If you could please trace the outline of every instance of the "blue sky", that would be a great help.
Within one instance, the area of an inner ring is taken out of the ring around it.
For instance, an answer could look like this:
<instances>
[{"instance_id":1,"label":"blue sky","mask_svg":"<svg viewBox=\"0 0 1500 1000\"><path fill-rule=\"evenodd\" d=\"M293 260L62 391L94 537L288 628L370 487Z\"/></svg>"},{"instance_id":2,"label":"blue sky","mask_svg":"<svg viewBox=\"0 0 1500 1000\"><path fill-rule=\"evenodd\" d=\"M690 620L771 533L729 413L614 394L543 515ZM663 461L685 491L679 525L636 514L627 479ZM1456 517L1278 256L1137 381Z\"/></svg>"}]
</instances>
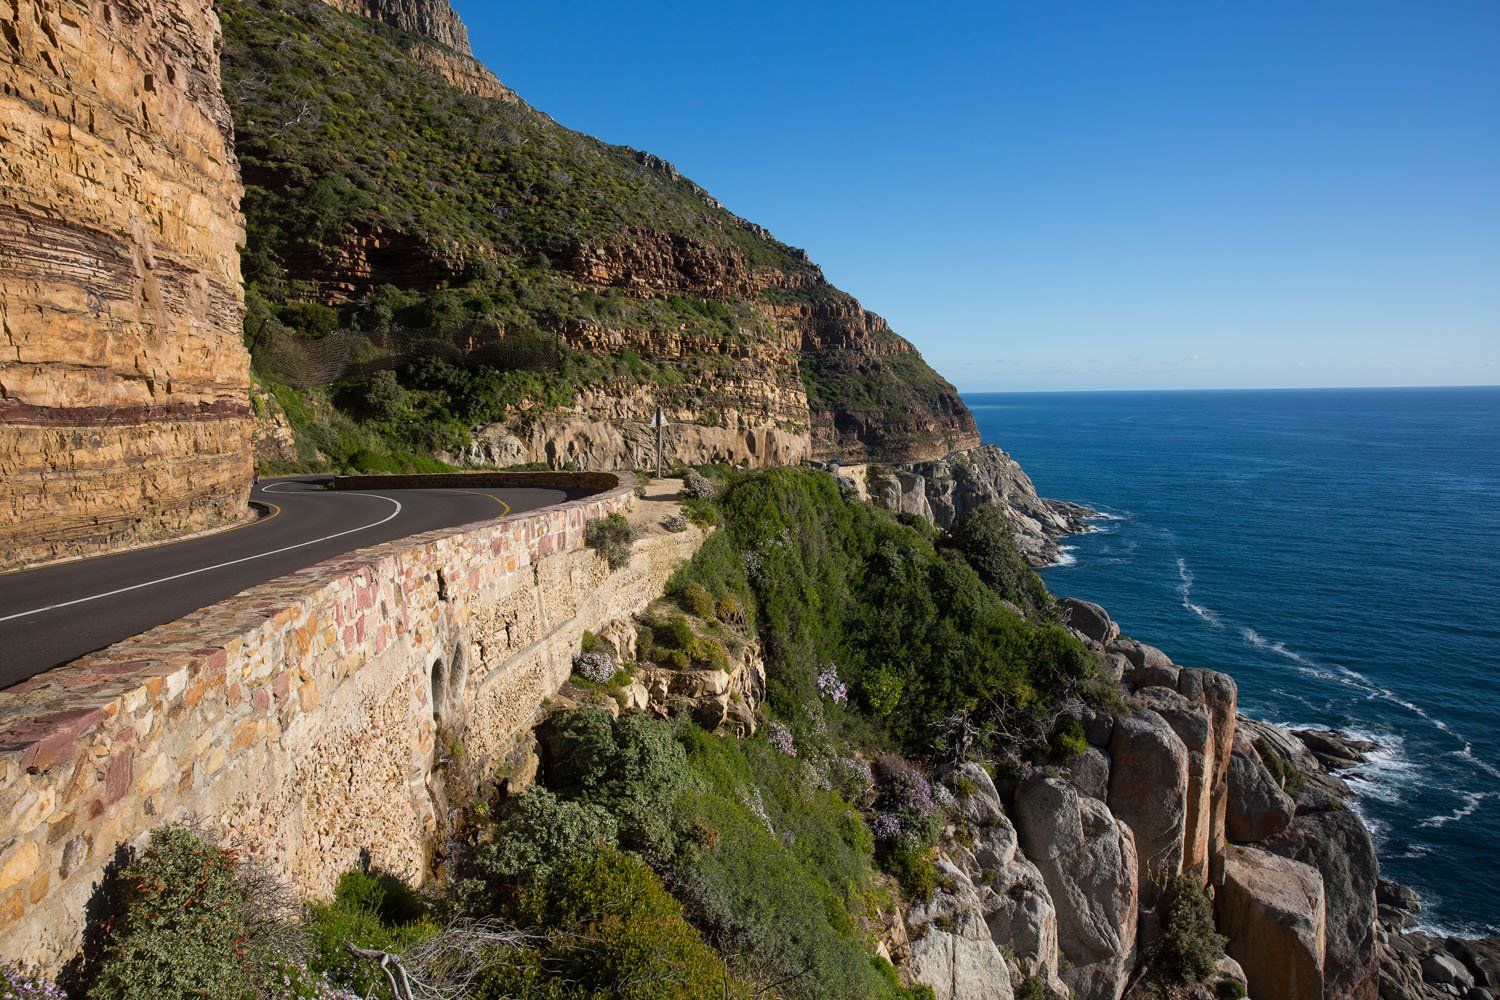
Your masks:
<instances>
[{"instance_id":1,"label":"blue sky","mask_svg":"<svg viewBox=\"0 0 1500 1000\"><path fill-rule=\"evenodd\" d=\"M833 281L891 320L961 390L1500 383L1500 3L1490 0L1320 2L1030 3L596 2L527 5L457 0L478 56L528 101L568 126L667 157L735 211L809 251Z\"/></svg>"}]
</instances>

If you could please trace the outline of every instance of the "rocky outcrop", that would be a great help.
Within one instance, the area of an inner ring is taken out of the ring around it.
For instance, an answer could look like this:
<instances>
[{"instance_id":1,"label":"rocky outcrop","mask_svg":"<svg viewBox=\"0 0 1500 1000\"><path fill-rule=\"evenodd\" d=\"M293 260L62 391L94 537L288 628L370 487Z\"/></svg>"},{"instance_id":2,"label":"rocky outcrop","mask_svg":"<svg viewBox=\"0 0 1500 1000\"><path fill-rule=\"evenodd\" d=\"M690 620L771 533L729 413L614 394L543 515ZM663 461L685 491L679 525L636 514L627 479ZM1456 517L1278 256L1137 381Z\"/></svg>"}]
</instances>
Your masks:
<instances>
[{"instance_id":1,"label":"rocky outcrop","mask_svg":"<svg viewBox=\"0 0 1500 1000\"><path fill-rule=\"evenodd\" d=\"M228 110L219 90L219 25L209 0L156 0L143 4L104 0L87 6L61 0L16 0L0 34L0 309L0 566L45 560L212 526L243 516L250 477L248 359L241 343L242 296L238 249L243 232Z\"/></svg>"},{"instance_id":2,"label":"rocky outcrop","mask_svg":"<svg viewBox=\"0 0 1500 1000\"><path fill-rule=\"evenodd\" d=\"M765 696L766 672L758 645L752 641L742 652L728 670L677 670L645 664L637 666L635 676L626 693L628 705L667 718L688 717L708 731L726 730L741 738L753 735L757 728L755 711Z\"/></svg>"},{"instance_id":3,"label":"rocky outcrop","mask_svg":"<svg viewBox=\"0 0 1500 1000\"><path fill-rule=\"evenodd\" d=\"M1288 828L1262 845L1264 849L1308 865L1320 873L1327 905L1324 973L1326 996L1332 1000L1373 1000L1378 990L1375 955L1376 889L1379 867L1371 839L1358 815L1339 802L1315 792L1299 794L1297 814Z\"/></svg>"},{"instance_id":4,"label":"rocky outcrop","mask_svg":"<svg viewBox=\"0 0 1500 1000\"><path fill-rule=\"evenodd\" d=\"M1258 843L1281 833L1292 821L1295 805L1261 761L1253 748L1243 744L1238 745L1231 759L1228 774L1227 835L1231 840L1241 843Z\"/></svg>"},{"instance_id":5,"label":"rocky outcrop","mask_svg":"<svg viewBox=\"0 0 1500 1000\"><path fill-rule=\"evenodd\" d=\"M864 472L866 492L871 499L889 511L920 516L947 530L973 508L991 503L1003 510L1015 531L1018 544L1033 566L1040 567L1055 563L1061 553L1056 539L1087 530L1087 520L1096 513L1078 504L1041 498L1021 466L1001 449L991 444L953 451L942 458L888 468L869 468Z\"/></svg>"},{"instance_id":6,"label":"rocky outcrop","mask_svg":"<svg viewBox=\"0 0 1500 1000\"><path fill-rule=\"evenodd\" d=\"M464 55L472 55L466 27L448 0L324 0L332 6L350 13L359 14L404 32L426 38Z\"/></svg>"},{"instance_id":7,"label":"rocky outcrop","mask_svg":"<svg viewBox=\"0 0 1500 1000\"><path fill-rule=\"evenodd\" d=\"M1059 975L1081 1000L1117 1000L1123 993L1134 963L1139 902L1136 844L1130 828L1116 819L1102 801L1079 795L1071 784L1038 774L1022 782L1016 793L1017 830L1024 853L1041 873L1057 914L1059 947L1067 963Z\"/></svg>"},{"instance_id":8,"label":"rocky outcrop","mask_svg":"<svg viewBox=\"0 0 1500 1000\"><path fill-rule=\"evenodd\" d=\"M1165 883L1182 870L1186 833L1189 778L1189 752L1166 718L1149 706L1158 705L1174 712L1190 712L1185 700L1164 688L1149 688L1158 697L1139 700L1135 711L1116 718L1109 749L1113 763L1108 802L1110 811L1131 829L1139 859L1139 893L1143 907L1154 908Z\"/></svg>"},{"instance_id":9,"label":"rocky outcrop","mask_svg":"<svg viewBox=\"0 0 1500 1000\"><path fill-rule=\"evenodd\" d=\"M909 972L916 980L932 988L936 1000L1012 1000L1011 969L1000 952L983 917L978 891L962 870L945 858L938 865L945 887L914 907L906 915L910 938Z\"/></svg>"},{"instance_id":10,"label":"rocky outcrop","mask_svg":"<svg viewBox=\"0 0 1500 1000\"><path fill-rule=\"evenodd\" d=\"M1228 937L1227 952L1245 970L1251 996L1293 1000L1323 1000L1324 935L1326 915L1322 881L1317 871L1309 866L1253 848L1230 846L1225 857L1224 880L1215 903L1219 930Z\"/></svg>"}]
</instances>

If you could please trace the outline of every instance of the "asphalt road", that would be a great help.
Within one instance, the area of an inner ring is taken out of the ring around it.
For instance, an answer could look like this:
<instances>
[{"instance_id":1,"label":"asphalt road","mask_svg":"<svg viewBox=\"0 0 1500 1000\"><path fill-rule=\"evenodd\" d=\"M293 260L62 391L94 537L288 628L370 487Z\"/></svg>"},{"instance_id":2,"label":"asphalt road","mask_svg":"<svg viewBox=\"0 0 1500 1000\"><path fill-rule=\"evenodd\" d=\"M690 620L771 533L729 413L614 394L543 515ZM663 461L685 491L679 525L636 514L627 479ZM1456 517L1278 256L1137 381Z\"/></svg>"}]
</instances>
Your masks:
<instances>
[{"instance_id":1,"label":"asphalt road","mask_svg":"<svg viewBox=\"0 0 1500 1000\"><path fill-rule=\"evenodd\" d=\"M356 492L323 490L317 478L262 479L251 497L272 506L270 514L240 527L184 541L0 575L0 689L255 586L346 552L426 531L476 522L557 503L569 498L565 491L538 489L429 489Z\"/></svg>"}]
</instances>

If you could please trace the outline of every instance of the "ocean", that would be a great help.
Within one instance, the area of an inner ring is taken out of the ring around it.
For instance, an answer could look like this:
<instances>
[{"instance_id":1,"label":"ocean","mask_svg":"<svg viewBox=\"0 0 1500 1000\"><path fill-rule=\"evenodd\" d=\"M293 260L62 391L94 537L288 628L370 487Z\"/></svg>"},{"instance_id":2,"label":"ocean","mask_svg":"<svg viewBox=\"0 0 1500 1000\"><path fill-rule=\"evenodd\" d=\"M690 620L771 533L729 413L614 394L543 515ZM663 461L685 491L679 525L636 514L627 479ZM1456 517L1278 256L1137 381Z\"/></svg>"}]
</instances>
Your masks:
<instances>
[{"instance_id":1,"label":"ocean","mask_svg":"<svg viewBox=\"0 0 1500 1000\"><path fill-rule=\"evenodd\" d=\"M1423 926L1452 933L1500 934L1500 517L1500 388L966 394L985 442L1002 446L1023 464L1042 495L1084 503L1108 515L1088 534L1069 539L1061 562L1042 574L1053 592L1100 602L1130 636L1161 647L1181 664L1221 669L1236 677L1242 712L1279 724L1343 729L1383 747L1353 778L1357 807L1375 837L1384 875L1411 886L1424 897Z\"/></svg>"}]
</instances>

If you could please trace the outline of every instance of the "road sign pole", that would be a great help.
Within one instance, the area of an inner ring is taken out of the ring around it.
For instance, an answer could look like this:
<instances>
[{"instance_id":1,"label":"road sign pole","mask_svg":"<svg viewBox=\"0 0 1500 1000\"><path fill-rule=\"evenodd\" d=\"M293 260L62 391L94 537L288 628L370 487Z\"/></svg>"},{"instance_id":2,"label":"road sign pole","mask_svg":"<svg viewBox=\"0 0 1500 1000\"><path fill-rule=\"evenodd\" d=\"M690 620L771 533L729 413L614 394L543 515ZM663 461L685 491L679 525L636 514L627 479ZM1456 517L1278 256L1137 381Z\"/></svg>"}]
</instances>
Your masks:
<instances>
[{"instance_id":1,"label":"road sign pole","mask_svg":"<svg viewBox=\"0 0 1500 1000\"><path fill-rule=\"evenodd\" d=\"M656 449L656 475L659 480L663 476L664 429L665 423L662 411L659 407L656 413L655 421L657 434Z\"/></svg>"}]
</instances>

